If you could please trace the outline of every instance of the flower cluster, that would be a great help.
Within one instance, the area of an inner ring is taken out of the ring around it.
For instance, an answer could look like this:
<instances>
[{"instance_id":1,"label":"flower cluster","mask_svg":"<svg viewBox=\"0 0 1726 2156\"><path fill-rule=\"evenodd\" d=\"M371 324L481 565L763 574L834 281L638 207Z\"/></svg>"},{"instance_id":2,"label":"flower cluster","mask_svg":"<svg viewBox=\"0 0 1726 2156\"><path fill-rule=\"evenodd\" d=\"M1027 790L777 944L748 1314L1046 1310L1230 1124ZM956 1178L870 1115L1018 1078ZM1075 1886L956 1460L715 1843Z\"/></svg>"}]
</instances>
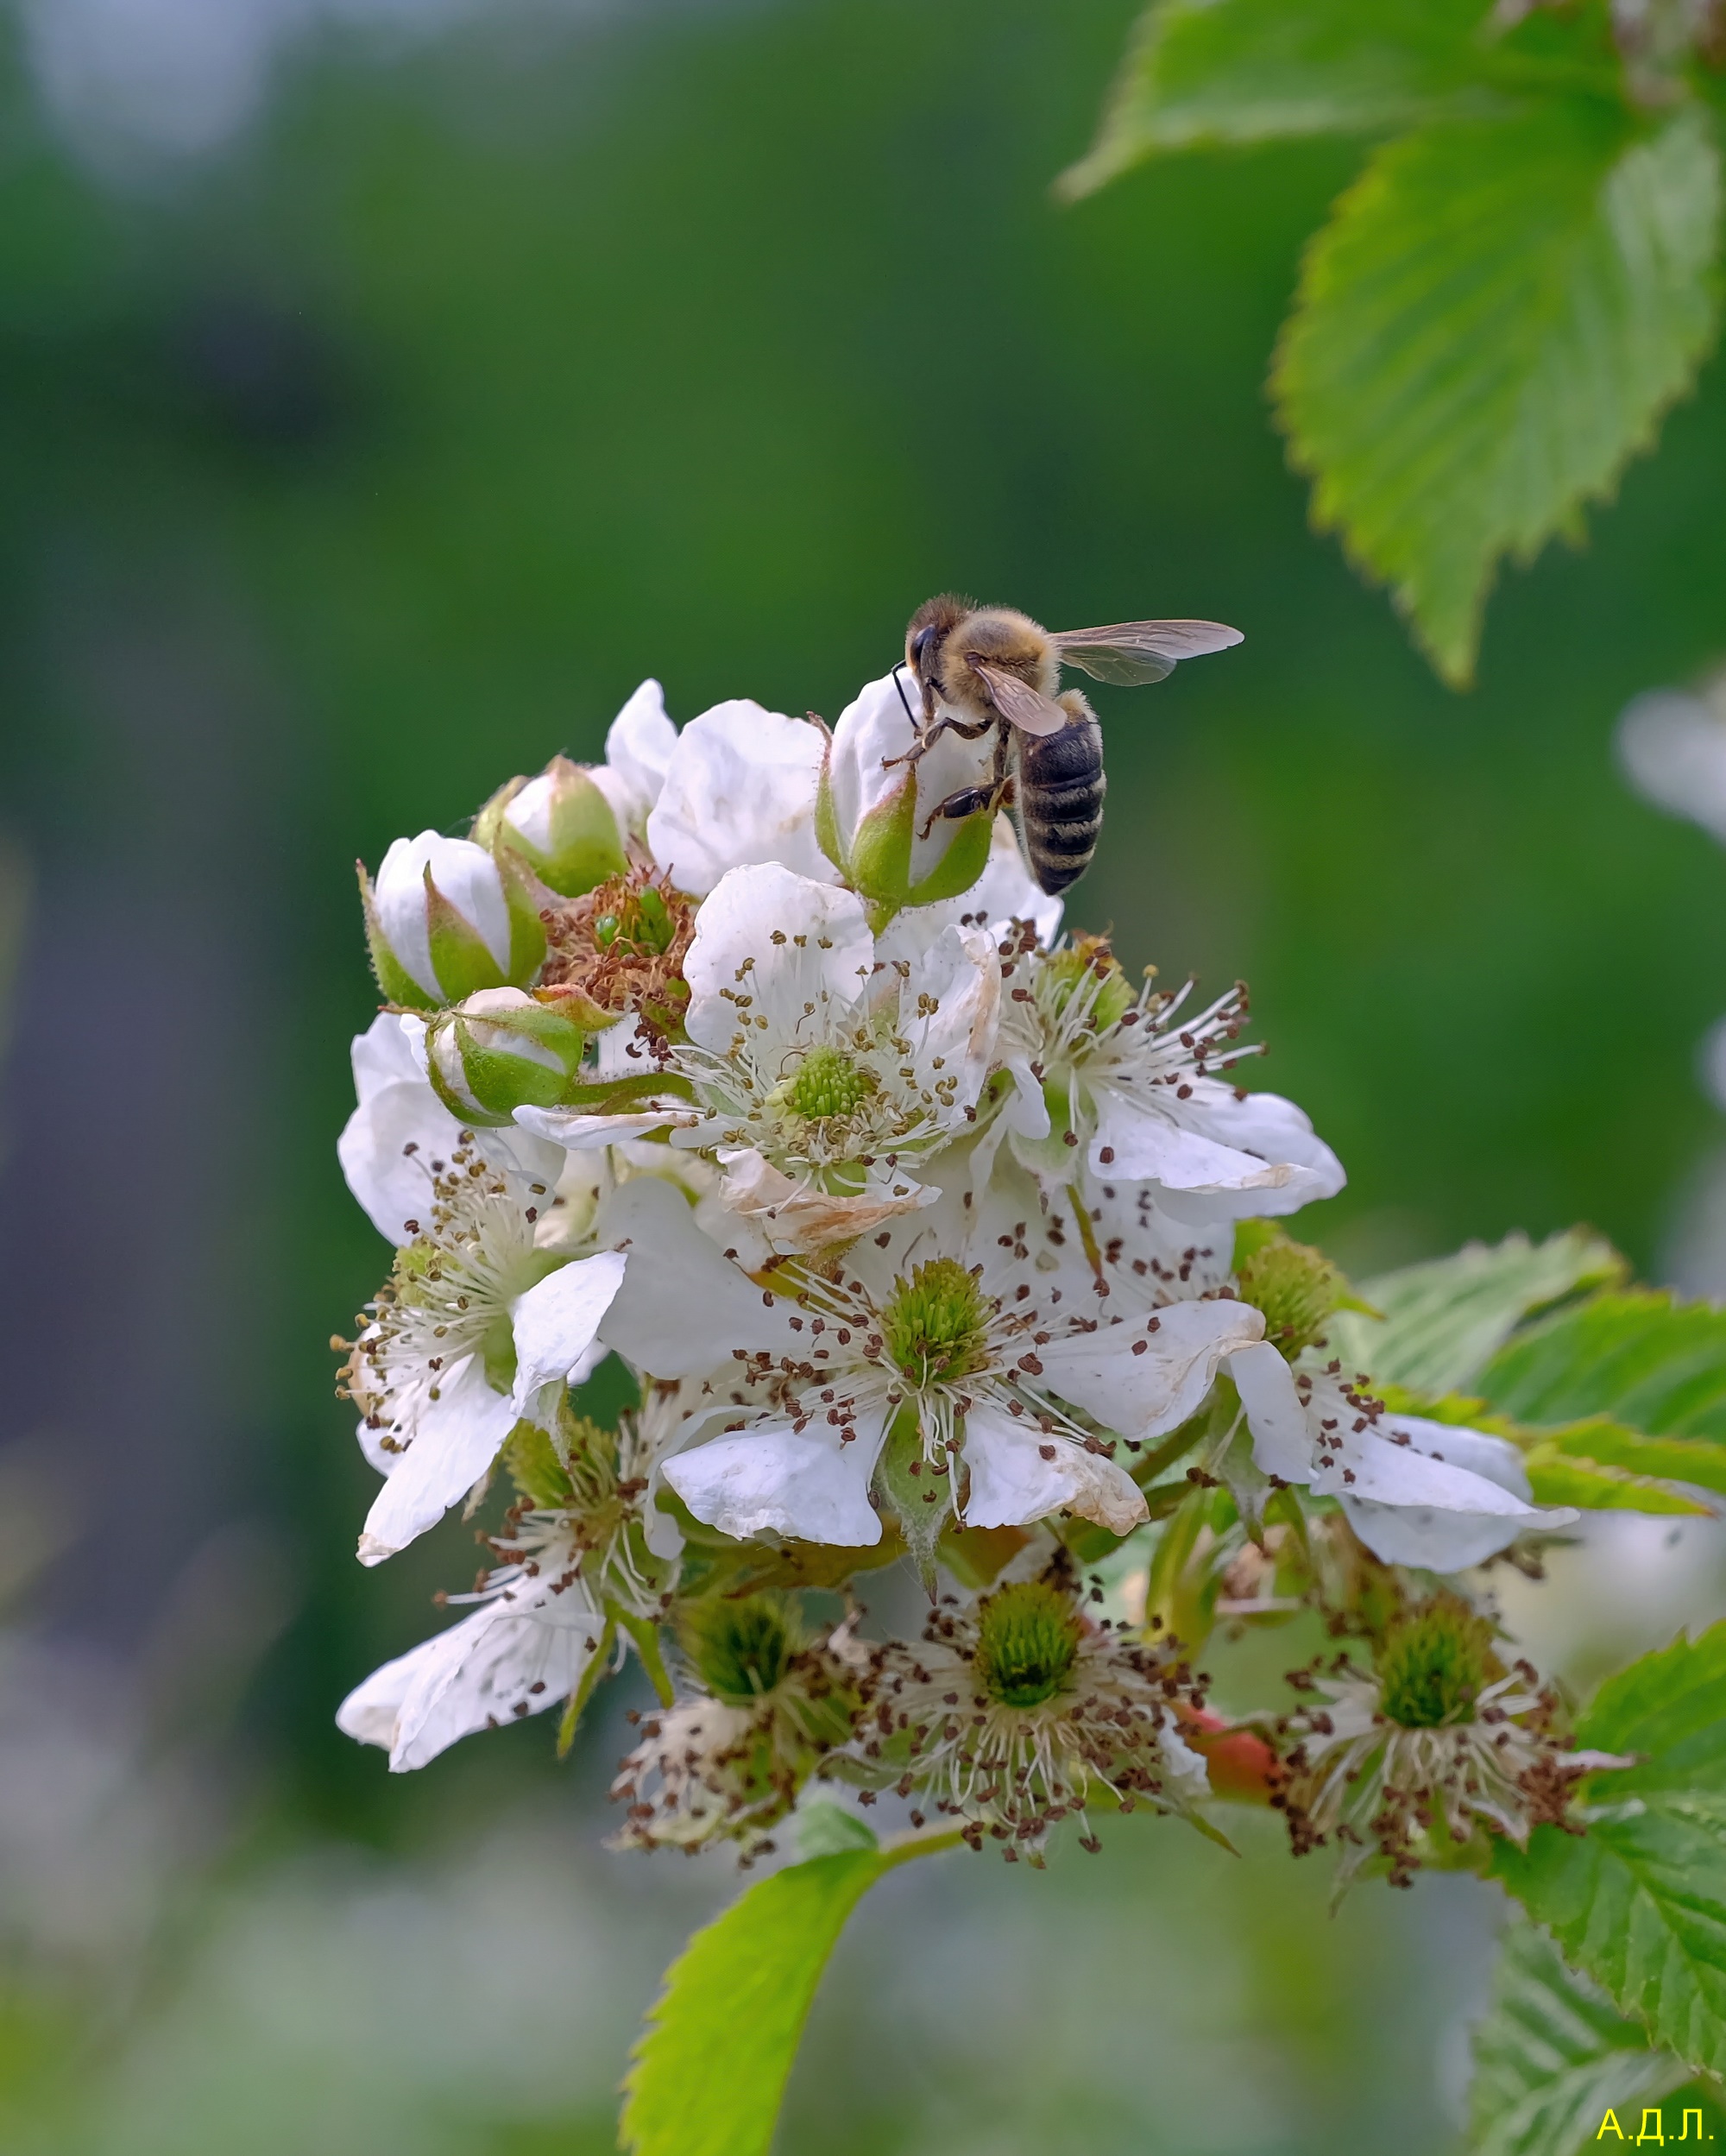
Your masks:
<instances>
[{"instance_id":1,"label":"flower cluster","mask_svg":"<svg viewBox=\"0 0 1726 2156\"><path fill-rule=\"evenodd\" d=\"M1512 1440L1408 1410L1326 1345L1349 1283L1284 1222L1343 1186L1340 1163L1293 1102L1248 1086L1247 996L1133 983L1105 940L1064 936L986 785L993 747L943 734L918 758L912 703L890 673L865 689L833 729L734 701L674 728L652 682L630 698L593 769L562 759L499 790L465 836L398 840L362 891L382 1012L353 1048L358 1103L339 1145L349 1184L395 1254L346 1352L342 1383L381 1486L358 1539L369 1565L510 1487L469 1613L358 1686L340 1724L411 1769L469 1731L558 1706L566 1745L601 1677L633 1655L659 1696L616 1781L626 1844L759 1847L817 1776L1036 1862L1056 1823L1142 1805L1194 1820L1219 1794L1275 1796L1302 1846L1336 1838L1407 1874L1421 1838L1560 1818L1580 1763L1556 1746L1552 1705L1530 1676L1498 1668L1457 1573L1574 1516L1538 1508ZM1309 1680L1326 1703L1278 1724L1282 1756L1208 1710L1194 1659L1219 1611L1339 1615L1339 1579L1389 1585L1370 1673L1341 1661ZM903 1561L934 1610L920 1642L869 1637L854 1582ZM585 1419L581 1389L608 1359L638 1403L612 1428ZM1105 1615L1099 1602L1140 1554L1143 1607Z\"/></svg>"}]
</instances>

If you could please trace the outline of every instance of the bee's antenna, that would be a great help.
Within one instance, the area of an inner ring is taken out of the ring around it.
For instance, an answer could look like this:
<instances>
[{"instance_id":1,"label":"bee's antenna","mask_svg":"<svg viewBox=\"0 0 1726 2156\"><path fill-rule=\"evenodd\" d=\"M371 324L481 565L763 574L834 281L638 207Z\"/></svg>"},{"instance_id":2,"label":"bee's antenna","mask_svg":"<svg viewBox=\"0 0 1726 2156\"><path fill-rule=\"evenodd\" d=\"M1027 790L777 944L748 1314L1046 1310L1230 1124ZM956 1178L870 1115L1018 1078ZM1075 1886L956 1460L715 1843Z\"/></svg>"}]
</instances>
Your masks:
<instances>
[{"instance_id":1,"label":"bee's antenna","mask_svg":"<svg viewBox=\"0 0 1726 2156\"><path fill-rule=\"evenodd\" d=\"M897 690L908 719L915 730L919 723L912 710L900 678L905 664L902 660L892 670Z\"/></svg>"}]
</instances>

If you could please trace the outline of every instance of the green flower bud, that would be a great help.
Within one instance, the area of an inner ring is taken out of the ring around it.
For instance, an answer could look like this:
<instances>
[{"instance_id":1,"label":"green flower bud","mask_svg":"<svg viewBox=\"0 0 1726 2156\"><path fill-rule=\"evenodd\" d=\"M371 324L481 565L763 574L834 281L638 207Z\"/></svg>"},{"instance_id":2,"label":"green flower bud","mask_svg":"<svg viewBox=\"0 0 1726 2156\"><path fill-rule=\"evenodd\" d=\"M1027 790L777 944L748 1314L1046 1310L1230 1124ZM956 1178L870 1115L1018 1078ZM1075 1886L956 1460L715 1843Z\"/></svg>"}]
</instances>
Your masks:
<instances>
[{"instance_id":1,"label":"green flower bud","mask_svg":"<svg viewBox=\"0 0 1726 2156\"><path fill-rule=\"evenodd\" d=\"M958 896L974 886L988 863L994 817L991 797L994 753L992 738L969 744L955 734L942 735L928 754L913 763L905 760L917 737L894 675L867 685L841 716L824 755L817 791L816 829L819 844L851 886L885 913ZM934 814L943 801L975 800L970 813L954 817Z\"/></svg>"},{"instance_id":2,"label":"green flower bud","mask_svg":"<svg viewBox=\"0 0 1726 2156\"><path fill-rule=\"evenodd\" d=\"M392 843L373 886L361 865L359 879L371 956L381 988L389 999L412 1008L432 1010L481 990L531 981L545 957L545 938L536 892L526 866L506 850L493 854L481 845L428 832Z\"/></svg>"},{"instance_id":3,"label":"green flower bud","mask_svg":"<svg viewBox=\"0 0 1726 2156\"><path fill-rule=\"evenodd\" d=\"M430 1020L426 1035L427 1072L435 1090L452 1113L464 1122L486 1125L507 1125L519 1106L551 1106L564 1101L577 1076L586 1045L586 1034L561 1010L551 1008L514 987L482 990Z\"/></svg>"},{"instance_id":4,"label":"green flower bud","mask_svg":"<svg viewBox=\"0 0 1726 2156\"><path fill-rule=\"evenodd\" d=\"M488 802L474 822L473 838L486 848L505 848L525 860L540 882L563 897L579 897L627 867L625 850L613 808L587 769L559 754L534 779L513 779Z\"/></svg>"},{"instance_id":5,"label":"green flower bud","mask_svg":"<svg viewBox=\"0 0 1726 2156\"><path fill-rule=\"evenodd\" d=\"M1235 1268L1241 1298L1263 1313L1266 1339L1292 1361L1305 1349L1323 1340L1332 1314L1343 1308L1370 1313L1370 1307L1354 1295L1345 1275L1318 1249L1294 1241L1272 1221L1248 1220L1237 1225Z\"/></svg>"}]
</instances>

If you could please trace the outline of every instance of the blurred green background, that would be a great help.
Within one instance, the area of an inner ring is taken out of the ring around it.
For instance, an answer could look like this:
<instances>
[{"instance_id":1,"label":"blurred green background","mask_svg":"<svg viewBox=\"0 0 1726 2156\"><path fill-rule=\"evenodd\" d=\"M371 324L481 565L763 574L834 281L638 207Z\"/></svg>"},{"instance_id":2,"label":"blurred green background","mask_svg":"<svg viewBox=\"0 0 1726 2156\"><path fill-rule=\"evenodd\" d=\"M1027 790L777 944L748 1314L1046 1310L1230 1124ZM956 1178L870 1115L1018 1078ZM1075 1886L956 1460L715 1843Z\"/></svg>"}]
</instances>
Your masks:
<instances>
[{"instance_id":1,"label":"blurred green background","mask_svg":"<svg viewBox=\"0 0 1726 2156\"><path fill-rule=\"evenodd\" d=\"M1691 674L1721 648L1726 406L1717 364L1583 548L1512 576L1493 606L1477 691L1446 693L1305 514L1267 420L1261 381L1301 243L1357 161L1336 145L1167 164L1061 211L1049 182L1083 148L1133 12L1130 0L814 0L474 7L397 0L41 0L7 18L0 239L0 925L19 923L0 1210L0 1572L13 1618L0 1655L0 2110L9 2148L539 2156L610 2146L611 2087L658 1970L731 1877L600 1850L620 1699L559 1771L543 1723L485 1739L397 1782L330 1724L343 1691L426 1630L432 1588L463 1584L474 1557L457 1522L376 1574L350 1555L368 1484L324 1347L377 1283L386 1253L340 1185L331 1145L351 1100L345 1045L372 1010L351 876L400 832L458 826L499 780L560 750L595 755L614 709L651 672L679 721L730 695L828 716L892 660L911 608L950 585L1068 626L1156 612L1224 617L1248 640L1151 693L1100 690L1112 788L1103 850L1070 915L1170 975L1250 980L1270 1081L1302 1101L1352 1172L1312 1229L1364 1271L1506 1232L1591 1220L1659 1277L1685 1195L1721 1135L1693 1075L1697 1041L1726 1004L1726 860L1631 797L1612 767L1611 726L1632 693ZM1495 1907L1466 1881L1361 1894L1331 1922L1323 1875L1249 1830L1244 1863L1148 1824L1036 1879L965 1863L885 1888L841 1955L793 2088L784 2150L1274 2155L1448 2145ZM1714 1544L1654 1541L1624 1540L1625 1656L1715 1591Z\"/></svg>"}]
</instances>

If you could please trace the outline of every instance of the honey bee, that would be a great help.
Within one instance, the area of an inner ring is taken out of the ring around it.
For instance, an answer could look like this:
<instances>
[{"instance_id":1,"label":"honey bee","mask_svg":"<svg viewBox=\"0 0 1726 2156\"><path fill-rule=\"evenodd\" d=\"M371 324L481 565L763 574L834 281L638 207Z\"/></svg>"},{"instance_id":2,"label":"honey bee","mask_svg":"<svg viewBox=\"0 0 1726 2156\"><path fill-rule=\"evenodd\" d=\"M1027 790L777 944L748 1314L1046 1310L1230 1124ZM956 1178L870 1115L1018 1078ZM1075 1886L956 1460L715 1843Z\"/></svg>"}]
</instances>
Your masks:
<instances>
[{"instance_id":1,"label":"honey bee","mask_svg":"<svg viewBox=\"0 0 1726 2156\"><path fill-rule=\"evenodd\" d=\"M1147 621L1053 634L1014 608L976 607L967 599L944 593L920 606L907 627L905 663L921 690L921 714L905 706L919 738L903 761L914 765L946 730L971 741L996 731L994 768L989 783L957 791L936 804L924 826L1005 805L1014 813L1026 861L1039 888L1054 896L1070 887L1091 864L1099 834L1106 783L1100 728L1083 693L1058 689L1063 662L1112 684L1151 684L1165 678L1181 659L1224 650L1244 640L1238 630L1207 621Z\"/></svg>"}]
</instances>

